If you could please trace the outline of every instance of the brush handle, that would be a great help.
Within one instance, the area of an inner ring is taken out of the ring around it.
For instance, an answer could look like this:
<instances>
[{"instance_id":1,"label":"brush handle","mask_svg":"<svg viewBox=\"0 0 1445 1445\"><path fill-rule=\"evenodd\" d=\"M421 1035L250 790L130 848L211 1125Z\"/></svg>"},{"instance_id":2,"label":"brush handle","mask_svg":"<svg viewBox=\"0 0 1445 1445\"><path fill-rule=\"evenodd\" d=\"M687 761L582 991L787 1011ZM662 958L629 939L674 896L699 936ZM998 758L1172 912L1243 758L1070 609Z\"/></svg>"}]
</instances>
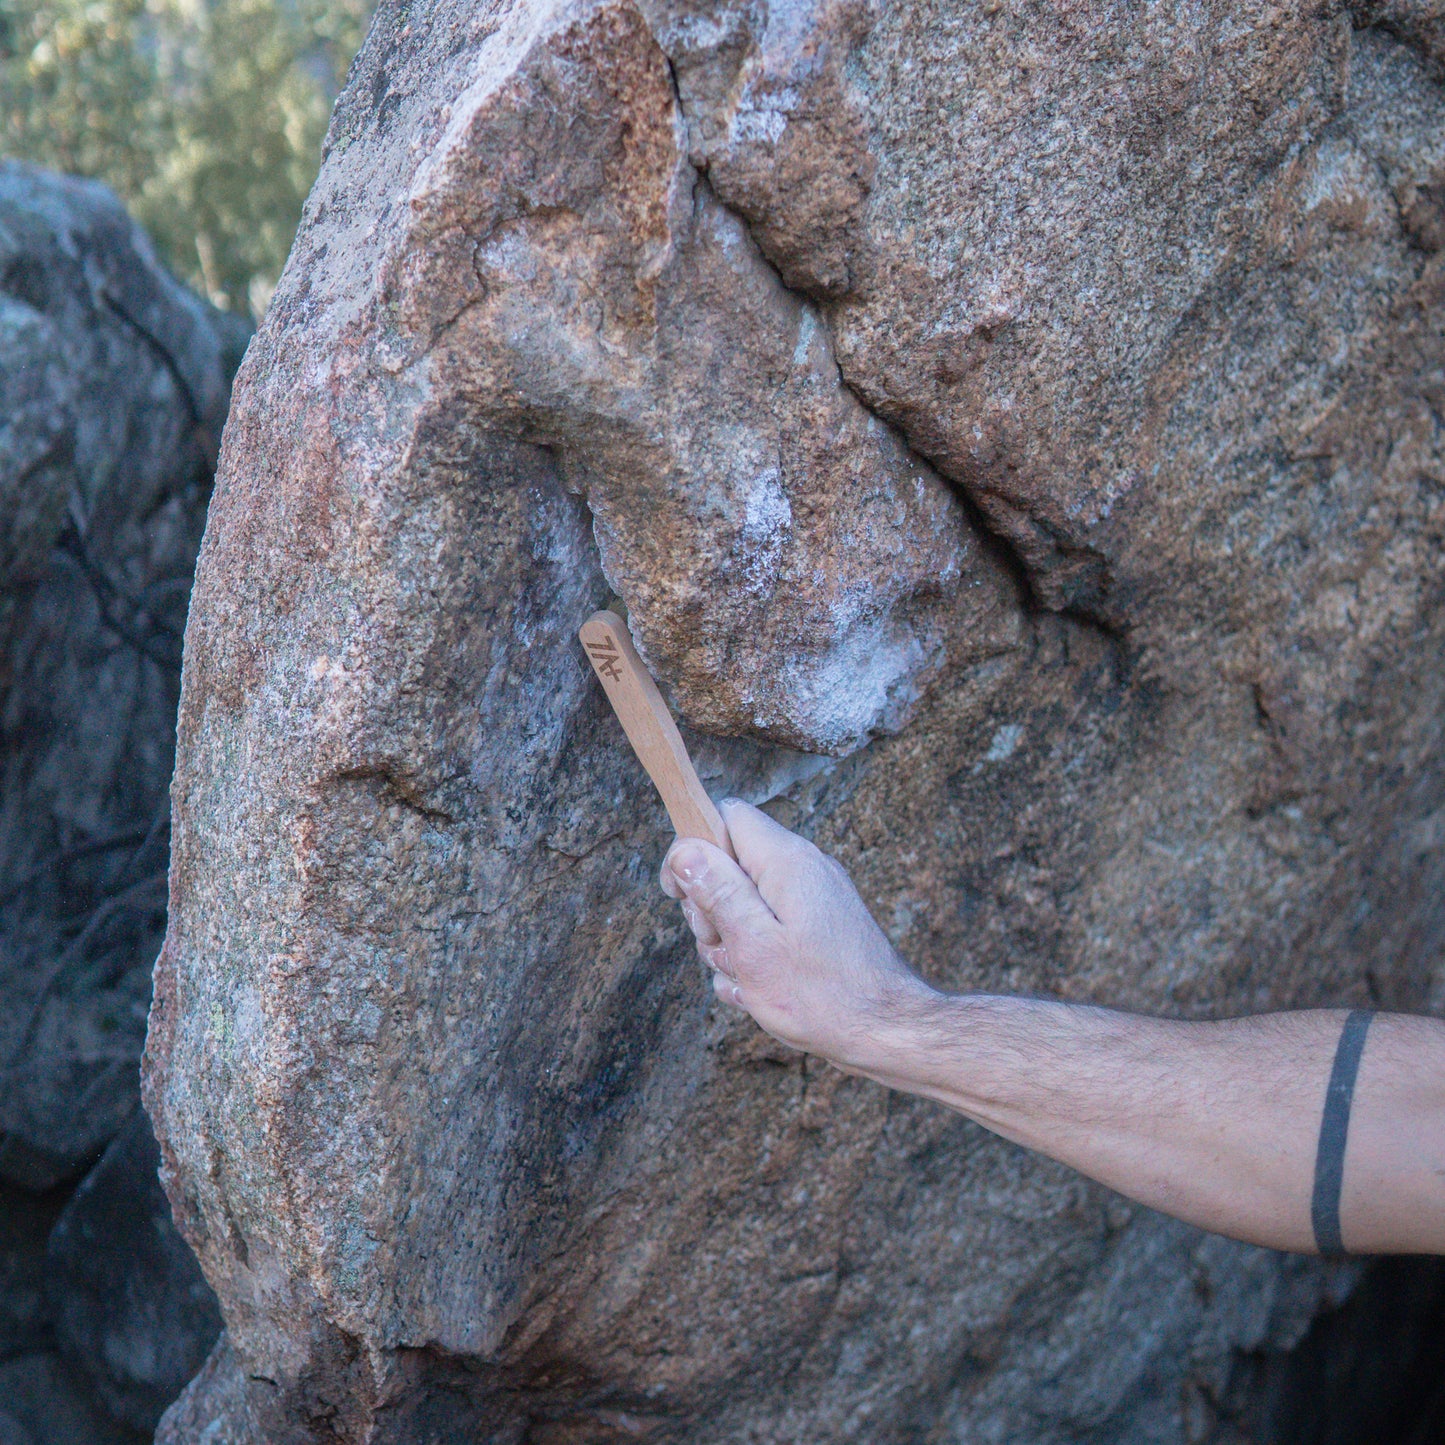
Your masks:
<instances>
[{"instance_id":1,"label":"brush handle","mask_svg":"<svg viewBox=\"0 0 1445 1445\"><path fill-rule=\"evenodd\" d=\"M675 723L651 675L636 652L626 625L617 614L607 610L594 613L579 630L582 644L631 745L662 798L677 835L704 839L734 855L722 817L701 783Z\"/></svg>"}]
</instances>

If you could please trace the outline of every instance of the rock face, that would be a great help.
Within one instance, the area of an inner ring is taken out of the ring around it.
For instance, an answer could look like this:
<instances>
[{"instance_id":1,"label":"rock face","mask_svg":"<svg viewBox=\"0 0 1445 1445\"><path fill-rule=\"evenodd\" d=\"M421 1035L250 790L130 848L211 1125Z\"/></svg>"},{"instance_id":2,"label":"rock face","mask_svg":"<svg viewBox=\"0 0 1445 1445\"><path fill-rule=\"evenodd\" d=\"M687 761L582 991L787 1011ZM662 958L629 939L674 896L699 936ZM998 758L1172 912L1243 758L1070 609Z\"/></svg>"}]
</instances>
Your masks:
<instances>
[{"instance_id":1,"label":"rock face","mask_svg":"<svg viewBox=\"0 0 1445 1445\"><path fill-rule=\"evenodd\" d=\"M138 1106L137 1065L144 1034L150 970L164 930L168 783L172 762L181 633L221 426L246 329L220 316L169 277L111 192L8 161L0 165L0 723L5 743L0 769L0 1179L41 1190L84 1171Z\"/></svg>"},{"instance_id":2,"label":"rock face","mask_svg":"<svg viewBox=\"0 0 1445 1445\"><path fill-rule=\"evenodd\" d=\"M653 887L664 821L575 645L575 627L612 592L688 724L712 787L757 799L841 857L899 949L936 982L1200 1016L1322 1003L1445 1003L1445 672L1445 345L1440 326L1445 228L1445 46L1430 5L870 5L439 1L384 7L351 77L286 275L238 379L187 632L169 918L147 1048L146 1088L173 1206L221 1299L228 1334L159 1431L161 1441L584 1442L1225 1441L1235 1356L1288 1343L1349 1277L1164 1222L947 1114L793 1056L714 1008L673 909Z\"/></svg>"},{"instance_id":3,"label":"rock face","mask_svg":"<svg viewBox=\"0 0 1445 1445\"><path fill-rule=\"evenodd\" d=\"M181 631L230 381L248 330L190 295L159 268L146 240L108 190L13 163L0 163L0 778L0 1397L0 1440L7 1445L127 1445L144 1437L203 1357L219 1328L210 1294L170 1220L137 1087L151 970L164 928L169 785L179 684Z\"/></svg>"},{"instance_id":4,"label":"rock face","mask_svg":"<svg viewBox=\"0 0 1445 1445\"><path fill-rule=\"evenodd\" d=\"M163 1413L204 1362L222 1327L215 1301L191 1253L172 1226L169 1205L158 1181L158 1151L147 1120L140 1113L116 1139L69 1200L48 1239L49 1288L58 1337L68 1355L86 1369L110 1412L136 1429L153 1432Z\"/></svg>"}]
</instances>

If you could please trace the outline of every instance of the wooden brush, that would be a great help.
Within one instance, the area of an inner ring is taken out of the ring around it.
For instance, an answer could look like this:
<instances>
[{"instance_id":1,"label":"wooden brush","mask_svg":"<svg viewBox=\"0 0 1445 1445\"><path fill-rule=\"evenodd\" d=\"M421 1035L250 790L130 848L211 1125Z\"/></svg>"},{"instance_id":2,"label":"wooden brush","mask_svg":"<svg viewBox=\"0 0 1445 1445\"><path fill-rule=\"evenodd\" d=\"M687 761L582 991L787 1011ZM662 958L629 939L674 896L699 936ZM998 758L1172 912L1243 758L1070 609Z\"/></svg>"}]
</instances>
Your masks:
<instances>
[{"instance_id":1,"label":"wooden brush","mask_svg":"<svg viewBox=\"0 0 1445 1445\"><path fill-rule=\"evenodd\" d=\"M615 612L604 610L592 614L579 631L585 651L638 758L660 794L678 836L702 838L734 855L722 817L701 783L675 723L651 675L636 652L625 623Z\"/></svg>"}]
</instances>

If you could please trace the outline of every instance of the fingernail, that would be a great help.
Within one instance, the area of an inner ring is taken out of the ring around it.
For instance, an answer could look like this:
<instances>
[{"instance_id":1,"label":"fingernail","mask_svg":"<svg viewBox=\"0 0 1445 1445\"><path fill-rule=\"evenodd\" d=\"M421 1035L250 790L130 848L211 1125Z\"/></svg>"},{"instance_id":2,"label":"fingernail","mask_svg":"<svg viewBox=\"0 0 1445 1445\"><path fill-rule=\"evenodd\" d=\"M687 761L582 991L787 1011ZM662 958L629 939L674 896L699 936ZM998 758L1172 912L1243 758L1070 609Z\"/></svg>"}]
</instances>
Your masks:
<instances>
[{"instance_id":1,"label":"fingernail","mask_svg":"<svg viewBox=\"0 0 1445 1445\"><path fill-rule=\"evenodd\" d=\"M734 796L729 796L720 801L719 808L729 808L742 805L743 800Z\"/></svg>"},{"instance_id":2,"label":"fingernail","mask_svg":"<svg viewBox=\"0 0 1445 1445\"><path fill-rule=\"evenodd\" d=\"M702 876L706 867L705 855L698 848L684 844L675 848L669 860L669 865L674 874L685 882L697 882Z\"/></svg>"}]
</instances>

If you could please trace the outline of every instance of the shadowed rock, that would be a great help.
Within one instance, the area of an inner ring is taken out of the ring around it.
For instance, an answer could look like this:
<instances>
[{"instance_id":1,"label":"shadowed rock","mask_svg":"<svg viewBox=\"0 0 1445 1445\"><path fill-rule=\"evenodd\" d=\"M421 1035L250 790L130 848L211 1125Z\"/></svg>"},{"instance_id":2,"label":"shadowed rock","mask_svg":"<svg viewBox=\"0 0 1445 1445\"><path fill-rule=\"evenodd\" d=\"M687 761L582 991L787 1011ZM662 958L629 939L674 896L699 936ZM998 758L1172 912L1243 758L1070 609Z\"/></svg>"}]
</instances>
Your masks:
<instances>
[{"instance_id":1,"label":"shadowed rock","mask_svg":"<svg viewBox=\"0 0 1445 1445\"><path fill-rule=\"evenodd\" d=\"M153 964L164 928L168 782L172 763L182 627L220 429L246 328L212 310L167 276L116 198L101 186L0 162L0 722L4 743L0 772L0 1179L43 1190L88 1168L138 1105L137 1073Z\"/></svg>"},{"instance_id":2,"label":"shadowed rock","mask_svg":"<svg viewBox=\"0 0 1445 1445\"><path fill-rule=\"evenodd\" d=\"M202 1365L222 1328L217 1305L191 1253L172 1226L169 1205L157 1179L158 1154L148 1120L137 1114L73 1194L48 1241L49 1287L57 1336L64 1350L88 1375L109 1411L138 1430L154 1431L163 1413Z\"/></svg>"},{"instance_id":3,"label":"shadowed rock","mask_svg":"<svg viewBox=\"0 0 1445 1445\"><path fill-rule=\"evenodd\" d=\"M0 1445L33 1445L33 1438L14 1416L4 1411L0 1411Z\"/></svg>"},{"instance_id":4,"label":"shadowed rock","mask_svg":"<svg viewBox=\"0 0 1445 1445\"><path fill-rule=\"evenodd\" d=\"M710 785L757 799L841 857L899 949L940 985L1057 994L1188 1016L1314 1004L1441 1001L1445 543L1440 247L1445 117L1424 7L1271 6L497 4L384 7L341 99L295 252L238 380L189 623L177 770L170 926L158 969L145 1076L173 1205L221 1299L228 1335L159 1431L163 1441L734 1442L1222 1438L1236 1353L1288 1345L1347 1281L1322 1266L1220 1241L1150 1215L947 1114L801 1060L716 1010L653 874L667 840L660 811L587 672L574 630L611 593L690 726Z\"/></svg>"},{"instance_id":5,"label":"shadowed rock","mask_svg":"<svg viewBox=\"0 0 1445 1445\"><path fill-rule=\"evenodd\" d=\"M0 1440L106 1445L140 1438L97 1399L90 1374L106 1382L108 1402L148 1430L198 1365L217 1329L213 1306L142 1153L150 1132L138 1109L138 1066L153 962L164 926L167 802L186 604L230 382L248 328L208 308L167 276L116 199L102 187L6 162L0 168L0 718L4 731L0 832L0 1296ZM167 1348L186 1327L171 1314L185 1271L199 1298L200 1345L163 1369ZM91 1166L119 1129L127 1142L104 1157L66 1207L62 1185ZM57 1334L82 1358L62 1359Z\"/></svg>"}]
</instances>

